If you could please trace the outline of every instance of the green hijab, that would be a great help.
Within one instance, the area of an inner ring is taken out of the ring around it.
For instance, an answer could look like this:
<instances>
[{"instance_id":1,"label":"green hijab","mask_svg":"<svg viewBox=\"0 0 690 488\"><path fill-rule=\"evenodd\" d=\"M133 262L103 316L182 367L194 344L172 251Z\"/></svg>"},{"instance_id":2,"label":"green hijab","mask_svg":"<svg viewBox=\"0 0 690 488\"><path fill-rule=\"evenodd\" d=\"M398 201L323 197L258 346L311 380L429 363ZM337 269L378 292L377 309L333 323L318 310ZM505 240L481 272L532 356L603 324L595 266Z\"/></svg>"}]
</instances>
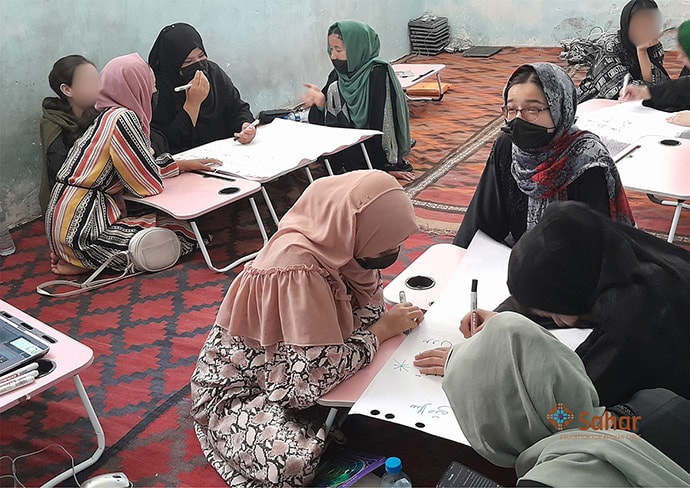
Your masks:
<instances>
[{"instance_id":1,"label":"green hijab","mask_svg":"<svg viewBox=\"0 0 690 488\"><path fill-rule=\"evenodd\" d=\"M393 108L397 122L395 129L398 146L402 155L409 153L410 145L409 113L405 95L390 63L379 56L380 48L380 42L378 34L368 25L357 21L340 21L331 26L331 29L336 26L340 32L346 49L348 73L344 74L337 71L339 92L345 100L351 120L357 128L366 128L369 112L369 88L371 71L376 64L386 66L395 91L395 104Z\"/></svg>"},{"instance_id":2,"label":"green hijab","mask_svg":"<svg viewBox=\"0 0 690 488\"><path fill-rule=\"evenodd\" d=\"M515 467L520 479L537 481L550 486L615 486L623 483L629 486L677 486L690 482L690 475L662 453L641 438L623 431L580 431L579 413L588 412L588 418L604 414L596 391L579 357L550 333L522 315L505 311L489 319L480 333L454 346L447 361L442 385L459 425L473 448L492 463L505 467ZM556 404L562 404L573 416L560 432L552 420ZM564 438L568 433L574 438Z\"/></svg>"},{"instance_id":3,"label":"green hijab","mask_svg":"<svg viewBox=\"0 0 690 488\"><path fill-rule=\"evenodd\" d=\"M39 201L43 212L45 212L50 194L51 188L48 180L47 163L47 151L50 145L65 131L72 133L77 133L82 130L72 113L67 111L69 106L56 97L47 97L43 103L43 114L39 124L40 138L44 164L40 191L39 194Z\"/></svg>"},{"instance_id":4,"label":"green hijab","mask_svg":"<svg viewBox=\"0 0 690 488\"><path fill-rule=\"evenodd\" d=\"M678 30L678 41L685 53L686 57L690 57L690 20L687 20L681 24Z\"/></svg>"}]
</instances>

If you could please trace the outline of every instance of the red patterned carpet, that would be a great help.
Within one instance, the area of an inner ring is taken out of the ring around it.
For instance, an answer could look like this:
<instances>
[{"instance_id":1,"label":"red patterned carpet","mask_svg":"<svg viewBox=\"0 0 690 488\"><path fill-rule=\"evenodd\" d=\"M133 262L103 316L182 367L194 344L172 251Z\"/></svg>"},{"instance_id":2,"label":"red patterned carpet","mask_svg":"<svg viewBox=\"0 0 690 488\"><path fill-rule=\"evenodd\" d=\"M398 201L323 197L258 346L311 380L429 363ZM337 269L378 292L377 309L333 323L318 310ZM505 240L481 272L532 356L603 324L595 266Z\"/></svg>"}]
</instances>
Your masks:
<instances>
[{"instance_id":1,"label":"red patterned carpet","mask_svg":"<svg viewBox=\"0 0 690 488\"><path fill-rule=\"evenodd\" d=\"M81 375L105 431L107 449L100 462L79 479L109 471L124 471L137 486L220 486L224 484L201 454L189 416L188 384L196 357L234 273L217 274L207 269L199 252L183 258L175 268L154 275L140 276L76 298L52 299L35 294L36 285L51 278L42 220L12 231L18 252L0 261L0 295L8 302L91 347L95 354L94 364ZM398 273L432 243L449 241L462 219L500 123L498 109L505 80L516 66L530 60L557 61L558 49L506 49L491 59L468 59L446 53L432 60L449 65L442 78L453 86L441 102L411 102L413 136L418 142L410 158L418 179L406 186L423 230L406 241L400 261L386 271L387 279ZM0 454L13 457L59 443L78 459L89 457L96 444L71 381L66 381L34 399L0 415ZM409 444L406 432L387 425L347 422L344 427L351 445L364 445L374 437L378 442L368 444L373 454L399 454L417 486L433 485L451 458L459 459L505 483L511 483L511 475L492 468L467 449L438 440L416 438ZM215 234L210 253L218 262L255 250L261 241L246 201L206 216L200 227ZM18 478L27 485L38 485L69 466L69 457L55 447L42 454L17 461ZM632 203L639 226L665 238L673 210L653 204L644 195L632 194ZM307 184L299 173L284 178L268 188L280 213L284 212ZM675 243L689 245L690 219L683 217ZM0 459L0 476L11 473L9 460ZM1 477L1 486L12 486L10 478ZM424 62L426 58L412 57L410 62ZM571 68L576 79L584 73ZM261 205L262 216L269 216Z\"/></svg>"}]
</instances>

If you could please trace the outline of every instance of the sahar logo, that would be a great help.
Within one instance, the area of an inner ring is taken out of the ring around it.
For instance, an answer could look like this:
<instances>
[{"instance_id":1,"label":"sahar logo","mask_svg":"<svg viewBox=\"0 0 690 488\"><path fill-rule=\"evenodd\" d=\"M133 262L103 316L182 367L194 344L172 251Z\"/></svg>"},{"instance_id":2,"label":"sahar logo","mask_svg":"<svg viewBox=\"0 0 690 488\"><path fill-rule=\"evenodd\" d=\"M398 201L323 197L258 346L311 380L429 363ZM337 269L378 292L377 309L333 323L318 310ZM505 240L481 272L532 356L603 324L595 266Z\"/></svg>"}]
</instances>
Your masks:
<instances>
[{"instance_id":1,"label":"sahar logo","mask_svg":"<svg viewBox=\"0 0 690 488\"><path fill-rule=\"evenodd\" d=\"M548 414L547 418L558 431L564 430L571 421L574 420L575 416L565 405L561 403L557 403L551 410Z\"/></svg>"}]
</instances>

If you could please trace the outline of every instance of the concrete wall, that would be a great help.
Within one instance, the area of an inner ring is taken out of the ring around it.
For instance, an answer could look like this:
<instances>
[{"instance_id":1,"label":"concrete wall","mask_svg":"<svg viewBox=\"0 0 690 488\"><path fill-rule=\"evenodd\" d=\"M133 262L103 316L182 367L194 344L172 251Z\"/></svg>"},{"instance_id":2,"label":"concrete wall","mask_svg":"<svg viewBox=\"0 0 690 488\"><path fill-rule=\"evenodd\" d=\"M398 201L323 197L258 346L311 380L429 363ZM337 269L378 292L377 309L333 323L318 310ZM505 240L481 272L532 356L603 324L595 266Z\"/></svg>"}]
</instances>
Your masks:
<instances>
[{"instance_id":1,"label":"concrete wall","mask_svg":"<svg viewBox=\"0 0 690 488\"><path fill-rule=\"evenodd\" d=\"M383 58L394 59L408 53L407 21L426 12L450 17L452 35L467 35L477 44L554 46L562 38L585 34L594 26L615 27L623 1L593 0L340 0L208 0L201 2L186 0L0 0L0 45L3 71L0 88L0 204L5 209L8 225L14 226L39 215L38 192L42 164L38 133L41 99L51 93L46 79L54 60L68 54L83 54L101 67L112 57L137 51L145 58L159 30L170 22L183 21L196 25L202 35L210 58L225 68L257 114L260 109L288 106L298 102L304 82L322 83L331 66L325 52L327 27L336 20L351 18L369 22L381 36ZM658 0L668 25L677 25L690 10L690 0Z\"/></svg>"}]
</instances>

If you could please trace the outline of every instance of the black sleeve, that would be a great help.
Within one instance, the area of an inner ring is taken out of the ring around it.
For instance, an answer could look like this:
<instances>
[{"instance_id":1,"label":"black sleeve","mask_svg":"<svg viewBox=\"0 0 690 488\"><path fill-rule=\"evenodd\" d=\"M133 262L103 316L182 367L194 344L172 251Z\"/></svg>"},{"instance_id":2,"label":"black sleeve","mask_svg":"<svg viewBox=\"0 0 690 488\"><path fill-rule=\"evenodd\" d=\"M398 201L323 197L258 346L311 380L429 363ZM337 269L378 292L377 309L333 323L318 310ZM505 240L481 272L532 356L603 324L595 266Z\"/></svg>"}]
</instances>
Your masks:
<instances>
[{"instance_id":1,"label":"black sleeve","mask_svg":"<svg viewBox=\"0 0 690 488\"><path fill-rule=\"evenodd\" d=\"M609 198L605 175L605 169L601 167L596 167L586 171L578 178L569 185L567 191L569 200L579 201L585 203L591 208L609 217L610 217L610 207Z\"/></svg>"},{"instance_id":2,"label":"black sleeve","mask_svg":"<svg viewBox=\"0 0 690 488\"><path fill-rule=\"evenodd\" d=\"M510 231L510 219L506 209L504 201L505 197L500 184L501 177L500 172L509 167L512 156L512 142L506 135L501 134L494 144L492 150L478 184L473 197L453 242L456 245L467 249L477 230L481 230L495 240L501 242L507 237Z\"/></svg>"},{"instance_id":3,"label":"black sleeve","mask_svg":"<svg viewBox=\"0 0 690 488\"><path fill-rule=\"evenodd\" d=\"M366 129L382 131L385 113L386 95L386 84L389 83L388 68L384 65L376 65L372 70L370 75L369 96L369 111L367 125ZM394 105L395 102L395 93L391 88L391 100Z\"/></svg>"},{"instance_id":4,"label":"black sleeve","mask_svg":"<svg viewBox=\"0 0 690 488\"><path fill-rule=\"evenodd\" d=\"M249 103L242 99L239 91L232 82L230 78L221 70L224 79L225 87L222 92L224 97L226 97L226 108L225 112L226 122L226 126L229 127L232 133L241 132L243 123L247 122L249 123L253 122L254 117L251 111Z\"/></svg>"},{"instance_id":5,"label":"black sleeve","mask_svg":"<svg viewBox=\"0 0 690 488\"><path fill-rule=\"evenodd\" d=\"M648 86L651 96L650 100L644 101L644 105L655 109L669 112L673 112L685 110L690 110L690 77L685 76L675 80L670 80L656 85Z\"/></svg>"},{"instance_id":6,"label":"black sleeve","mask_svg":"<svg viewBox=\"0 0 690 488\"><path fill-rule=\"evenodd\" d=\"M167 140L170 144L170 150L174 153L176 153L196 145L196 129L193 124L189 115L182 107L166 128L155 126L152 129L166 135Z\"/></svg>"},{"instance_id":7,"label":"black sleeve","mask_svg":"<svg viewBox=\"0 0 690 488\"><path fill-rule=\"evenodd\" d=\"M321 125L325 125L325 114L324 110L320 110L317 106L312 106L309 113L309 123ZM335 70L332 70L329 74L327 81L325 85L321 90L325 97L327 95L328 87L337 80L337 74Z\"/></svg>"}]
</instances>

